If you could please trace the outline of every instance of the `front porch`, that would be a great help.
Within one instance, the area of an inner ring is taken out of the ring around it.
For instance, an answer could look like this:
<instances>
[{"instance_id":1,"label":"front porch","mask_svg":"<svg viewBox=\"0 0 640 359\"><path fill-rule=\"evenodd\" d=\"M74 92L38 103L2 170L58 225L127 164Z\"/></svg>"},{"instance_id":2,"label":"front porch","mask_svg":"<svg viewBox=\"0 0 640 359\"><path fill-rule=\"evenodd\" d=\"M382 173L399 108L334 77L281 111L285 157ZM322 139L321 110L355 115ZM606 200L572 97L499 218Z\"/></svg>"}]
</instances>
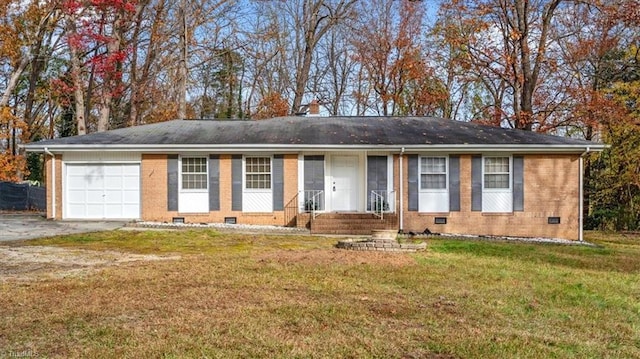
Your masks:
<instances>
[{"instance_id":1,"label":"front porch","mask_svg":"<svg viewBox=\"0 0 640 359\"><path fill-rule=\"evenodd\" d=\"M296 224L299 227L308 228L312 234L328 234L351 235L371 235L372 230L389 229L398 229L398 217L396 213L389 213L381 218L377 215L373 213L324 213L316 214L315 219L312 213L298 213Z\"/></svg>"},{"instance_id":2,"label":"front porch","mask_svg":"<svg viewBox=\"0 0 640 359\"><path fill-rule=\"evenodd\" d=\"M314 190L300 191L297 196L285 207L285 225L293 227L306 228L313 234L370 235L372 230L395 230L399 229L398 216L395 210L395 191L382 191L372 190L367 197L365 211L353 211L349 212L339 211L326 211L326 198L324 191Z\"/></svg>"},{"instance_id":3,"label":"front porch","mask_svg":"<svg viewBox=\"0 0 640 359\"><path fill-rule=\"evenodd\" d=\"M285 225L307 228L314 234L337 234L370 235L372 229L399 229L398 218L396 214L396 193L394 185L393 155L389 153L360 151L355 152L329 152L300 155L298 165L298 194L285 205Z\"/></svg>"}]
</instances>

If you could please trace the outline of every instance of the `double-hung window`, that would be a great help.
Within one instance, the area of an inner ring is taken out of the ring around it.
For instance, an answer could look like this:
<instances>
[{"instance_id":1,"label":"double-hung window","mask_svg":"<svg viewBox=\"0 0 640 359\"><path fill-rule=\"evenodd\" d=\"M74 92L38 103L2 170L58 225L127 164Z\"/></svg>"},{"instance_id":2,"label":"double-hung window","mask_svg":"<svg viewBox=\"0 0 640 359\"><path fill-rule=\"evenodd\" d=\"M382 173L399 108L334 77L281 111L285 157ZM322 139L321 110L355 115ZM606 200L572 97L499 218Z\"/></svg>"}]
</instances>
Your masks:
<instances>
[{"instance_id":1,"label":"double-hung window","mask_svg":"<svg viewBox=\"0 0 640 359\"><path fill-rule=\"evenodd\" d=\"M246 175L245 186L246 189L264 190L271 190L271 157L245 157L245 177Z\"/></svg>"},{"instance_id":2,"label":"double-hung window","mask_svg":"<svg viewBox=\"0 0 640 359\"><path fill-rule=\"evenodd\" d=\"M420 176L420 188L424 190L447 190L447 157L421 157Z\"/></svg>"},{"instance_id":3,"label":"double-hung window","mask_svg":"<svg viewBox=\"0 0 640 359\"><path fill-rule=\"evenodd\" d=\"M510 157L484 157L484 189L510 189Z\"/></svg>"},{"instance_id":4,"label":"double-hung window","mask_svg":"<svg viewBox=\"0 0 640 359\"><path fill-rule=\"evenodd\" d=\"M266 213L273 211L273 197L272 172L273 166L271 157L266 157L248 156L244 158L244 187L242 195L242 208L243 212Z\"/></svg>"},{"instance_id":5,"label":"double-hung window","mask_svg":"<svg viewBox=\"0 0 640 359\"><path fill-rule=\"evenodd\" d=\"M181 157L179 162L180 170L179 176L178 211L184 213L205 213L209 211L208 174L208 159L204 157Z\"/></svg>"},{"instance_id":6,"label":"double-hung window","mask_svg":"<svg viewBox=\"0 0 640 359\"><path fill-rule=\"evenodd\" d=\"M199 157L182 157L182 189L187 190L205 190L208 188L207 173L207 159Z\"/></svg>"},{"instance_id":7,"label":"double-hung window","mask_svg":"<svg viewBox=\"0 0 640 359\"><path fill-rule=\"evenodd\" d=\"M429 213L440 213L449 211L448 174L448 158L444 156L424 156L420 158L419 172L420 178L419 189L419 211Z\"/></svg>"},{"instance_id":8,"label":"double-hung window","mask_svg":"<svg viewBox=\"0 0 640 359\"><path fill-rule=\"evenodd\" d=\"M485 156L483 159L483 182L482 205L482 212L509 213L513 211L513 197L511 181L512 171L512 164L510 156Z\"/></svg>"}]
</instances>

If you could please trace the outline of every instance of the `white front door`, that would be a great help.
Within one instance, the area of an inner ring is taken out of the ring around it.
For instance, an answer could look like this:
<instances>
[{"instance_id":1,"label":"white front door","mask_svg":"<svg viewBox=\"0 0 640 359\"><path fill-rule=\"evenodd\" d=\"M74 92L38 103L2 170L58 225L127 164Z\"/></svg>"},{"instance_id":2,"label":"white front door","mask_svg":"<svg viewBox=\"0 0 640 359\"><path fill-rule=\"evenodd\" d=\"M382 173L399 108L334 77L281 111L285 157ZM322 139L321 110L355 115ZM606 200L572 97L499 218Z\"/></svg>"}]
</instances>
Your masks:
<instances>
[{"instance_id":1,"label":"white front door","mask_svg":"<svg viewBox=\"0 0 640 359\"><path fill-rule=\"evenodd\" d=\"M358 208L358 156L332 156L331 177L332 175L331 190L332 211L356 211Z\"/></svg>"}]
</instances>

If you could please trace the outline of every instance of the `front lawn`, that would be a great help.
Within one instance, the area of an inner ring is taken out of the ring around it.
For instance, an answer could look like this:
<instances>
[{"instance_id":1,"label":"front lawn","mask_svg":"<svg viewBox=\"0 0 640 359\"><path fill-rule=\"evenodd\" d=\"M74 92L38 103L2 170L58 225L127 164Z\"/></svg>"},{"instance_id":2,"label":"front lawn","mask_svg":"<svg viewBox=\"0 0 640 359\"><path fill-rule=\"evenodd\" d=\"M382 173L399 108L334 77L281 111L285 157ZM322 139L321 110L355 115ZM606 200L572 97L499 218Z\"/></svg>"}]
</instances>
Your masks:
<instances>
[{"instance_id":1,"label":"front lawn","mask_svg":"<svg viewBox=\"0 0 640 359\"><path fill-rule=\"evenodd\" d=\"M0 358L25 354L49 357L280 357L489 358L606 358L640 358L640 236L589 233L586 239L600 244L596 247L428 239L428 250L417 254L345 251L332 248L337 240L321 237L233 234L197 231L118 231L69 236L25 242L30 245L171 256L165 260L131 262L58 277L44 277L38 280L0 280Z\"/></svg>"}]
</instances>

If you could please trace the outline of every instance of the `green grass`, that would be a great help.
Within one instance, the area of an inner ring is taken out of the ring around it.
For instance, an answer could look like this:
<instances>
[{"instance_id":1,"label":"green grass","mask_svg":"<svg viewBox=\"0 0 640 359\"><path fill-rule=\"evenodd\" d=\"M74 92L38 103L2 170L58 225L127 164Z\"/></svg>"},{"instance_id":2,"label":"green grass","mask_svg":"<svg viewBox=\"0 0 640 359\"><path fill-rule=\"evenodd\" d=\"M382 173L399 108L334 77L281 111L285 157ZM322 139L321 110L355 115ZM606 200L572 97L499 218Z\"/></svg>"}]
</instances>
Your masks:
<instances>
[{"instance_id":1,"label":"green grass","mask_svg":"<svg viewBox=\"0 0 640 359\"><path fill-rule=\"evenodd\" d=\"M428 251L412 254L343 251L332 248L337 240L323 237L246 235L193 230L189 231L108 232L41 239L24 244L155 254L180 254L180 260L135 263L94 272L86 276L0 284L0 357L27 350L49 357L293 357L494 358L640 358L640 237L590 232L586 239L598 243L598 247L492 242L443 239L428 239Z\"/></svg>"},{"instance_id":2,"label":"green grass","mask_svg":"<svg viewBox=\"0 0 640 359\"><path fill-rule=\"evenodd\" d=\"M306 236L251 234L221 233L214 230L205 229L197 230L137 230L131 231L123 230L52 237L22 242L19 244L32 245L51 245L96 250L116 250L147 254L163 254L172 253L195 254L228 254L238 252L250 252L254 250L306 249L327 248L328 243L325 238Z\"/></svg>"}]
</instances>

